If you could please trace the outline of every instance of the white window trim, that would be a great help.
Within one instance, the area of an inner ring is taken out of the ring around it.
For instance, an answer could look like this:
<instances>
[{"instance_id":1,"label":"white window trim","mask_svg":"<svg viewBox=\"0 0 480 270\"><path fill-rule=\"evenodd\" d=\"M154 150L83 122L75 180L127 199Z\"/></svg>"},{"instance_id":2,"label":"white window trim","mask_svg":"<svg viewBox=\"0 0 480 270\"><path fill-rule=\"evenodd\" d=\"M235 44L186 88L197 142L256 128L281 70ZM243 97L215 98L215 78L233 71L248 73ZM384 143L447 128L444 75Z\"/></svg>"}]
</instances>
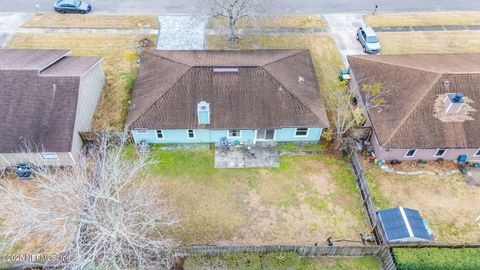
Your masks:
<instances>
[{"instance_id":1,"label":"white window trim","mask_svg":"<svg viewBox=\"0 0 480 270\"><path fill-rule=\"evenodd\" d=\"M443 157L443 155L444 157L447 151L447 149L441 148L437 148L435 153L434 156L434 157L439 158ZM439 150L444 150L443 154L441 155L437 155L437 154Z\"/></svg>"},{"instance_id":2,"label":"white window trim","mask_svg":"<svg viewBox=\"0 0 480 270\"><path fill-rule=\"evenodd\" d=\"M274 141L276 140L276 136L277 134L276 129L272 129L274 130L274 134L273 139L258 139L257 135L258 131L259 130L255 130L255 141ZM267 130L269 129L264 129Z\"/></svg>"},{"instance_id":3,"label":"white window trim","mask_svg":"<svg viewBox=\"0 0 480 270\"><path fill-rule=\"evenodd\" d=\"M190 137L189 135L189 131L191 130L187 130L187 139L191 139L192 140L196 138L196 133L194 129L192 129L193 135L193 137Z\"/></svg>"},{"instance_id":4,"label":"white window trim","mask_svg":"<svg viewBox=\"0 0 480 270\"><path fill-rule=\"evenodd\" d=\"M156 138L159 140L163 140L165 137L164 131L162 130L155 130ZM158 137L158 131L161 131L162 137L163 138Z\"/></svg>"},{"instance_id":5,"label":"white window trim","mask_svg":"<svg viewBox=\"0 0 480 270\"><path fill-rule=\"evenodd\" d=\"M310 130L310 128L296 128L295 130L294 137L298 137L303 138L308 137ZM299 129L305 129L307 130L306 135L297 135L297 130Z\"/></svg>"},{"instance_id":6,"label":"white window trim","mask_svg":"<svg viewBox=\"0 0 480 270\"><path fill-rule=\"evenodd\" d=\"M479 155L480 151L480 148L478 148L475 152L473 156L476 157L480 157L480 153Z\"/></svg>"},{"instance_id":7,"label":"white window trim","mask_svg":"<svg viewBox=\"0 0 480 270\"><path fill-rule=\"evenodd\" d=\"M411 158L413 158L415 155L417 151L417 149L408 149L405 154L404 157ZM410 150L414 150L414 151L413 155L409 156L407 155L409 151L412 151Z\"/></svg>"},{"instance_id":8,"label":"white window trim","mask_svg":"<svg viewBox=\"0 0 480 270\"><path fill-rule=\"evenodd\" d=\"M242 130L236 129L229 129L231 130L227 130L227 138L234 139L238 139L242 137ZM239 135L237 136L230 136L230 131L233 130L237 130L239 131Z\"/></svg>"},{"instance_id":9,"label":"white window trim","mask_svg":"<svg viewBox=\"0 0 480 270\"><path fill-rule=\"evenodd\" d=\"M58 153L52 152L41 152L40 155L43 160L59 160L59 158L57 154ZM52 156L51 158L49 157L45 157L48 156Z\"/></svg>"}]
</instances>

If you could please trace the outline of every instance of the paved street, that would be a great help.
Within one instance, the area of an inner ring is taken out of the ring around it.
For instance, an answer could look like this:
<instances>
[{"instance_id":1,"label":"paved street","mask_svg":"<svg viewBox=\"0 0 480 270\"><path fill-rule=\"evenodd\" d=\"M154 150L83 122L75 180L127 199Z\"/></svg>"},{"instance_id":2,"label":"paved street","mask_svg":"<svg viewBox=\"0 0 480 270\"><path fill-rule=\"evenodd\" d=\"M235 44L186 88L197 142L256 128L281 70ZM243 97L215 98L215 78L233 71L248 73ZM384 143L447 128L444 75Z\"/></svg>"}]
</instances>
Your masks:
<instances>
[{"instance_id":1,"label":"paved street","mask_svg":"<svg viewBox=\"0 0 480 270\"><path fill-rule=\"evenodd\" d=\"M273 13L357 13L372 12L375 4L379 5L379 11L439 11L446 10L450 11L459 10L480 10L480 1L476 0L409 0L265 0L270 2L268 5L268 12ZM165 14L190 14L194 11L194 7L197 0L89 0L93 5L94 12L142 13L147 13L160 15ZM36 3L40 5L39 11L52 11L52 4L53 0L1 0L0 12L35 12L36 8Z\"/></svg>"}]
</instances>

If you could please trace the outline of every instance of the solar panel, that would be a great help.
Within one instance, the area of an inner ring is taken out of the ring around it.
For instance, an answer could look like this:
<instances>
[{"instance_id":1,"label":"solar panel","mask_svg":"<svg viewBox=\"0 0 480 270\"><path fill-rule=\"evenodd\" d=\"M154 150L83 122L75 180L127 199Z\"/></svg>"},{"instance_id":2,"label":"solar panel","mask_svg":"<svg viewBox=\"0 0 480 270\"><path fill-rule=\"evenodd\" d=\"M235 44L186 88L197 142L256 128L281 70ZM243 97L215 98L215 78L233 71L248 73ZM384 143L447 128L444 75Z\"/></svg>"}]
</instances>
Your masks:
<instances>
[{"instance_id":1,"label":"solar panel","mask_svg":"<svg viewBox=\"0 0 480 270\"><path fill-rule=\"evenodd\" d=\"M400 211L399 208L394 208L378 211L379 216L384 230L389 241L394 241L400 239L409 237L409 234L407 228Z\"/></svg>"}]
</instances>

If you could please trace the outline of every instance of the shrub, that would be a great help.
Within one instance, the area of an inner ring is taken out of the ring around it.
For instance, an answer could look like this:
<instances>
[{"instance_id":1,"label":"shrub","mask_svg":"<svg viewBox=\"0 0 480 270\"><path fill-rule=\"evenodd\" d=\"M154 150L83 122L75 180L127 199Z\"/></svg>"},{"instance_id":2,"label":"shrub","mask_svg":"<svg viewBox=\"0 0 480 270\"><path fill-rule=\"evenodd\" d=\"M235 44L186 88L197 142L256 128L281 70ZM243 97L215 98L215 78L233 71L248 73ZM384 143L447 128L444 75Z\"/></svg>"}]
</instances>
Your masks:
<instances>
[{"instance_id":1,"label":"shrub","mask_svg":"<svg viewBox=\"0 0 480 270\"><path fill-rule=\"evenodd\" d=\"M398 270L435 270L446 269L450 270L463 269L467 270L470 269L480 269L480 248L394 248L393 253Z\"/></svg>"}]
</instances>

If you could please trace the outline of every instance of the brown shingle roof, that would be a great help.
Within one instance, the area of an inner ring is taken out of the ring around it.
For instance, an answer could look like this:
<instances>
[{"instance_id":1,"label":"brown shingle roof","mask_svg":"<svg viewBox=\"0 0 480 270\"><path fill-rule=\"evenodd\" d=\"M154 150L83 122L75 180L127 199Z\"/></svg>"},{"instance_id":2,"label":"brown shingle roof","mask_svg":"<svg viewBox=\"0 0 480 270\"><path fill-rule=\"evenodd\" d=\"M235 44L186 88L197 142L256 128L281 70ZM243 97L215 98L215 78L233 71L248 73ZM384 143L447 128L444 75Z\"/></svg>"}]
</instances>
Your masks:
<instances>
[{"instance_id":1,"label":"brown shingle roof","mask_svg":"<svg viewBox=\"0 0 480 270\"><path fill-rule=\"evenodd\" d=\"M243 51L168 51L146 52L142 54L140 67L127 120L127 128L172 129L198 129L197 110L196 104L202 100L210 103L211 119L210 129L248 129L313 126L318 127L329 127L324 107L320 99L319 87L308 50L245 50ZM227 73L213 73L214 67L237 67L239 72ZM299 77L303 77L304 83L298 83Z\"/></svg>"},{"instance_id":2,"label":"brown shingle roof","mask_svg":"<svg viewBox=\"0 0 480 270\"><path fill-rule=\"evenodd\" d=\"M424 55L370 56L349 56L350 67L356 79L360 84L381 83L384 89L390 90L386 98L386 103L381 110L369 110L368 113L373 127L380 144L385 148L398 148L402 149L415 148L424 148L428 149L441 148L475 148L480 147L480 138L478 134L480 123L480 64L480 54L428 54ZM459 91L474 102L470 104L475 110L469 113L472 120L460 122L450 122L441 120L435 116L435 101L443 94ZM443 81L449 81L448 90Z\"/></svg>"},{"instance_id":3,"label":"brown shingle roof","mask_svg":"<svg viewBox=\"0 0 480 270\"><path fill-rule=\"evenodd\" d=\"M90 68L98 62L100 58L64 57L68 52L63 50L12 50L2 49L0 55L0 153L11 153L23 150L26 143L39 150L53 152L67 152L71 151L73 133L75 121L80 77Z\"/></svg>"}]
</instances>

